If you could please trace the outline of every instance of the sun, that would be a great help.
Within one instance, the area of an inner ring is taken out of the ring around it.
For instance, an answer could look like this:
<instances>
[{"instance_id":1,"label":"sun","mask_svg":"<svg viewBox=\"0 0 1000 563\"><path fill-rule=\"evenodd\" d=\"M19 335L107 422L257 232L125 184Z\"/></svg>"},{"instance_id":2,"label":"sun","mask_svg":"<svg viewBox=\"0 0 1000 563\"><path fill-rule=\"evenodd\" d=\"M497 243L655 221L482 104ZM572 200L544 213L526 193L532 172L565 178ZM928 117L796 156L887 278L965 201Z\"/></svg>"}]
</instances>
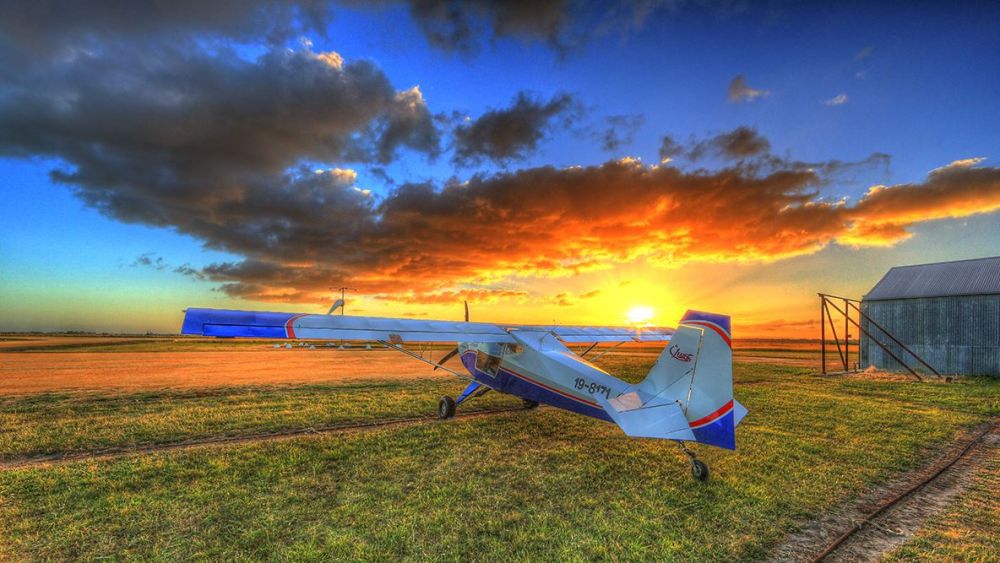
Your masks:
<instances>
[{"instance_id":1,"label":"sun","mask_svg":"<svg viewBox=\"0 0 1000 563\"><path fill-rule=\"evenodd\" d=\"M648 325L654 316L654 312L652 308L647 306L635 306L627 311L626 318L629 324L641 326Z\"/></svg>"}]
</instances>

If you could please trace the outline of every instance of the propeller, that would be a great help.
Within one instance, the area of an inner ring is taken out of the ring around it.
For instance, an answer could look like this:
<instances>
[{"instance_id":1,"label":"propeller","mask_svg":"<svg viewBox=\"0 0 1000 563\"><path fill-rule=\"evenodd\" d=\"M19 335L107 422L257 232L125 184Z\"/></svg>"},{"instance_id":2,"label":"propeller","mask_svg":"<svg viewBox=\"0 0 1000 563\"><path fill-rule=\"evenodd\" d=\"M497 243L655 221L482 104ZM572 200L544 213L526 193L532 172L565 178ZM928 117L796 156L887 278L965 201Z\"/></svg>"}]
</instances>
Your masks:
<instances>
[{"instance_id":1,"label":"propeller","mask_svg":"<svg viewBox=\"0 0 1000 563\"><path fill-rule=\"evenodd\" d=\"M459 353L459 349L456 345L456 348L452 350L445 355L431 371L437 370L440 366L444 364L452 358ZM464 304L465 322L469 322L469 308L467 300L463 302Z\"/></svg>"}]
</instances>

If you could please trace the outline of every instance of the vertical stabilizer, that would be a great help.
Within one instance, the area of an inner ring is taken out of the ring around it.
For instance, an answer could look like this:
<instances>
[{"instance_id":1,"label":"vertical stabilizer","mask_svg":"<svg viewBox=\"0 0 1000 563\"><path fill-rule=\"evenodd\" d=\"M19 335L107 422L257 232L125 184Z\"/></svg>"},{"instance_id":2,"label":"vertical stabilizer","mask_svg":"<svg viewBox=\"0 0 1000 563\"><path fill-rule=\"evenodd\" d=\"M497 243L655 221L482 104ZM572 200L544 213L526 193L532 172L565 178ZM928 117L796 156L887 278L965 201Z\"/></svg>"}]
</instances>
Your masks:
<instances>
[{"instance_id":1,"label":"vertical stabilizer","mask_svg":"<svg viewBox=\"0 0 1000 563\"><path fill-rule=\"evenodd\" d=\"M731 324L728 316L689 310L681 320L681 327L688 327L701 330L702 336L695 372L690 387L690 393L685 403L685 413L697 441L724 448L735 449L736 404L733 393ZM740 406L741 414L746 410Z\"/></svg>"}]
</instances>

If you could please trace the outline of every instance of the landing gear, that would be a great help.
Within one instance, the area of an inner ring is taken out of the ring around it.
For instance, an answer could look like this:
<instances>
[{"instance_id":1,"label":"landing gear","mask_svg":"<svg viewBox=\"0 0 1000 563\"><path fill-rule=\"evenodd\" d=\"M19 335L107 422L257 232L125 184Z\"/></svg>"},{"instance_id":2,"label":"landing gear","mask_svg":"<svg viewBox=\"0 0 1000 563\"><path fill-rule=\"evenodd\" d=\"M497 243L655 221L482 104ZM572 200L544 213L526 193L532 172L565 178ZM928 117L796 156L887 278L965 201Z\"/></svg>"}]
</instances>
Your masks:
<instances>
[{"instance_id":1,"label":"landing gear","mask_svg":"<svg viewBox=\"0 0 1000 563\"><path fill-rule=\"evenodd\" d=\"M526 399L522 399L524 408L527 410L529 410L537 408L539 403L536 401Z\"/></svg>"},{"instance_id":2,"label":"landing gear","mask_svg":"<svg viewBox=\"0 0 1000 563\"><path fill-rule=\"evenodd\" d=\"M708 479L709 475L709 469L707 465L703 461L696 459L692 459L692 465L691 469L693 478L699 481L704 481Z\"/></svg>"},{"instance_id":3,"label":"landing gear","mask_svg":"<svg viewBox=\"0 0 1000 563\"><path fill-rule=\"evenodd\" d=\"M453 417L456 411L456 401L449 396L442 396L439 401L438 410L438 415L440 419L447 419Z\"/></svg>"},{"instance_id":4,"label":"landing gear","mask_svg":"<svg viewBox=\"0 0 1000 563\"><path fill-rule=\"evenodd\" d=\"M683 451L688 457L690 459L692 476L695 480L702 481L706 481L709 477L709 468L707 464L702 461L697 459L695 452L689 449L684 442L678 442Z\"/></svg>"}]
</instances>

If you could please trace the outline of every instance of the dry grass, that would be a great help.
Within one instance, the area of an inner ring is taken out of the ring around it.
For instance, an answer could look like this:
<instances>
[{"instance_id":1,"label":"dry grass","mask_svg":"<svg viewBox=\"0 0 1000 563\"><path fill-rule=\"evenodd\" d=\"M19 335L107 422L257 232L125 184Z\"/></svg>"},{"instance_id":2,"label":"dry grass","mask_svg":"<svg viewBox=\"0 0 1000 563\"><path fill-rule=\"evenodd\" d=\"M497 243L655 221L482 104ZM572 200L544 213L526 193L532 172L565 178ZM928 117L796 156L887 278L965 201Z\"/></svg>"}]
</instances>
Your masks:
<instances>
[{"instance_id":1,"label":"dry grass","mask_svg":"<svg viewBox=\"0 0 1000 563\"><path fill-rule=\"evenodd\" d=\"M239 350L192 352L123 352L113 353L91 352L52 352L12 353L0 355L0 395L10 396L48 392L94 390L112 390L126 392L160 389L184 389L223 386L237 386L271 384L318 384L351 382L385 379L395 380L415 378L455 379L441 370L434 372L425 364L390 351L351 351L257 348ZM440 358L444 352L434 352L434 358Z\"/></svg>"}]
</instances>

